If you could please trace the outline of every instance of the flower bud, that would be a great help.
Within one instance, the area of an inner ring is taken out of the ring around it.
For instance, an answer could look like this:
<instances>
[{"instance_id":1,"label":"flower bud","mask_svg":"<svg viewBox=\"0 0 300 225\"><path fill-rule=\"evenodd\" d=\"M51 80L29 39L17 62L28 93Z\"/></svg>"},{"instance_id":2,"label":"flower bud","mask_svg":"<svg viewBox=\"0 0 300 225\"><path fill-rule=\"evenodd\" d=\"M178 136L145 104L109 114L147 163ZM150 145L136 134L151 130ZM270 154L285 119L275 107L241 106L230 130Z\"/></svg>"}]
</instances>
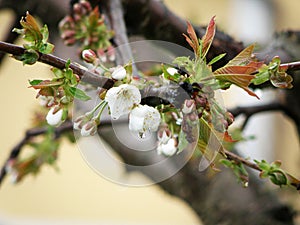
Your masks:
<instances>
[{"instance_id":1,"label":"flower bud","mask_svg":"<svg viewBox=\"0 0 300 225\"><path fill-rule=\"evenodd\" d=\"M55 106L51 108L48 113L46 117L47 123L52 126L57 126L62 125L60 124L64 121L62 119L63 115L63 109L60 109Z\"/></svg>"},{"instance_id":2,"label":"flower bud","mask_svg":"<svg viewBox=\"0 0 300 225\"><path fill-rule=\"evenodd\" d=\"M228 124L228 126L231 125L234 121L234 116L232 115L233 114L227 111L225 114L225 118Z\"/></svg>"},{"instance_id":3,"label":"flower bud","mask_svg":"<svg viewBox=\"0 0 300 225\"><path fill-rule=\"evenodd\" d=\"M97 50L97 54L99 58L102 63L106 63L107 62L107 58L105 53L103 49L101 48Z\"/></svg>"},{"instance_id":4,"label":"flower bud","mask_svg":"<svg viewBox=\"0 0 300 225\"><path fill-rule=\"evenodd\" d=\"M117 80L121 80L125 78L126 76L126 71L124 67L122 66L118 66L114 68L113 67L113 71L111 75L112 78Z\"/></svg>"},{"instance_id":5,"label":"flower bud","mask_svg":"<svg viewBox=\"0 0 300 225\"><path fill-rule=\"evenodd\" d=\"M78 117L74 120L73 127L73 129L77 130L81 130L83 125L84 125L86 116L83 115Z\"/></svg>"},{"instance_id":6,"label":"flower bud","mask_svg":"<svg viewBox=\"0 0 300 225\"><path fill-rule=\"evenodd\" d=\"M64 42L64 44L68 46L73 45L76 41L76 39L74 38L69 38L71 39L66 39Z\"/></svg>"},{"instance_id":7,"label":"flower bud","mask_svg":"<svg viewBox=\"0 0 300 225\"><path fill-rule=\"evenodd\" d=\"M170 138L172 139L169 139L167 143L158 145L157 150L157 152L159 155L162 154L166 156L172 156L176 153L177 149L177 142L174 138Z\"/></svg>"},{"instance_id":8,"label":"flower bud","mask_svg":"<svg viewBox=\"0 0 300 225\"><path fill-rule=\"evenodd\" d=\"M81 130L81 134L83 137L92 136L96 134L97 132L97 123L93 120L91 121L90 121L83 125Z\"/></svg>"},{"instance_id":9,"label":"flower bud","mask_svg":"<svg viewBox=\"0 0 300 225\"><path fill-rule=\"evenodd\" d=\"M186 99L183 105L182 112L184 114L188 114L192 113L196 108L195 105L195 101L191 99L187 99L187 101Z\"/></svg>"},{"instance_id":10,"label":"flower bud","mask_svg":"<svg viewBox=\"0 0 300 225\"><path fill-rule=\"evenodd\" d=\"M161 127L157 133L157 138L159 142L159 144L166 144L172 136L172 134L167 125L163 126L165 125L161 126Z\"/></svg>"},{"instance_id":11,"label":"flower bud","mask_svg":"<svg viewBox=\"0 0 300 225\"><path fill-rule=\"evenodd\" d=\"M87 11L91 11L92 9L91 5L88 1L82 0L80 2L80 3L85 10Z\"/></svg>"},{"instance_id":12,"label":"flower bud","mask_svg":"<svg viewBox=\"0 0 300 225\"><path fill-rule=\"evenodd\" d=\"M63 31L62 35L61 33L61 38L64 39L69 39L74 37L76 33L74 30L69 30L71 29Z\"/></svg>"},{"instance_id":13,"label":"flower bud","mask_svg":"<svg viewBox=\"0 0 300 225\"><path fill-rule=\"evenodd\" d=\"M82 58L88 63L92 63L97 59L97 55L96 54L93 50L89 49L86 49L82 51Z\"/></svg>"},{"instance_id":14,"label":"flower bud","mask_svg":"<svg viewBox=\"0 0 300 225\"><path fill-rule=\"evenodd\" d=\"M116 57L115 53L115 49L111 46L109 46L108 49L107 53L109 61L113 62L114 60L115 62Z\"/></svg>"}]
</instances>

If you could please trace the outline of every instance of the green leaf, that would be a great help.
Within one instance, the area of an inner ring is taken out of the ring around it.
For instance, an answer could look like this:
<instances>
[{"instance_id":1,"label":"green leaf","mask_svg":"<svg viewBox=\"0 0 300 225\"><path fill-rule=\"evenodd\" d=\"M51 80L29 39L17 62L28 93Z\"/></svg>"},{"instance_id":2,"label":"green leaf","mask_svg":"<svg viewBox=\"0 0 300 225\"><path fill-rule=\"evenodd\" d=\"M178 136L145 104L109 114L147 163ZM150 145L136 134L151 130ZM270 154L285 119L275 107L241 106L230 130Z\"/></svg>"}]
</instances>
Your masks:
<instances>
[{"instance_id":1,"label":"green leaf","mask_svg":"<svg viewBox=\"0 0 300 225\"><path fill-rule=\"evenodd\" d=\"M40 89L48 87L52 87L59 86L63 84L63 81L59 80L57 81L43 80L43 81L35 85L30 86L33 87L35 89Z\"/></svg>"},{"instance_id":2,"label":"green leaf","mask_svg":"<svg viewBox=\"0 0 300 225\"><path fill-rule=\"evenodd\" d=\"M208 64L209 65L211 65L217 62L223 58L225 55L226 57L226 53L222 53L224 54L221 54L213 58Z\"/></svg>"},{"instance_id":3,"label":"green leaf","mask_svg":"<svg viewBox=\"0 0 300 225\"><path fill-rule=\"evenodd\" d=\"M173 75L172 75L169 73L164 65L162 65L162 67L163 75L165 79L173 81L178 83L180 80L180 74L176 73Z\"/></svg>"},{"instance_id":4,"label":"green leaf","mask_svg":"<svg viewBox=\"0 0 300 225\"><path fill-rule=\"evenodd\" d=\"M184 68L190 75L194 74L193 65L194 67L194 62L188 57L182 56L184 57L178 57L174 59L173 63L177 65L179 66L177 67Z\"/></svg>"},{"instance_id":5,"label":"green leaf","mask_svg":"<svg viewBox=\"0 0 300 225\"><path fill-rule=\"evenodd\" d=\"M69 89L68 89L72 95L73 96L78 99L84 101L90 100L91 98L83 91L82 90L75 87L69 87Z\"/></svg>"},{"instance_id":6,"label":"green leaf","mask_svg":"<svg viewBox=\"0 0 300 225\"><path fill-rule=\"evenodd\" d=\"M232 139L227 132L222 133L217 131L213 128L212 124L208 123L202 116L199 120L199 138L197 146L197 148L202 154L202 158L200 163L204 165L200 165L199 170L201 166L208 166L215 158L217 154L218 153L222 153L224 149L224 142L230 142L234 141Z\"/></svg>"},{"instance_id":7,"label":"green leaf","mask_svg":"<svg viewBox=\"0 0 300 225\"><path fill-rule=\"evenodd\" d=\"M48 41L49 33L47 25L45 24L40 30L40 31L42 34L43 38L43 42L46 43Z\"/></svg>"},{"instance_id":8,"label":"green leaf","mask_svg":"<svg viewBox=\"0 0 300 225\"><path fill-rule=\"evenodd\" d=\"M178 150L177 154L181 153L184 149L186 149L189 143L186 138L186 136L185 131L184 133L182 129L181 128L178 138Z\"/></svg>"},{"instance_id":9,"label":"green leaf","mask_svg":"<svg viewBox=\"0 0 300 225\"><path fill-rule=\"evenodd\" d=\"M38 51L45 54L49 54L53 52L54 49L54 45L50 43L46 43L42 44L39 48Z\"/></svg>"},{"instance_id":10,"label":"green leaf","mask_svg":"<svg viewBox=\"0 0 300 225\"><path fill-rule=\"evenodd\" d=\"M33 65L33 64L37 62L39 58L39 53L32 49L28 49L30 50L26 50L22 55L18 56L14 56L14 58L23 62L23 64Z\"/></svg>"},{"instance_id":11,"label":"green leaf","mask_svg":"<svg viewBox=\"0 0 300 225\"><path fill-rule=\"evenodd\" d=\"M30 85L32 86L40 84L43 80L31 80L33 81L29 81Z\"/></svg>"}]
</instances>

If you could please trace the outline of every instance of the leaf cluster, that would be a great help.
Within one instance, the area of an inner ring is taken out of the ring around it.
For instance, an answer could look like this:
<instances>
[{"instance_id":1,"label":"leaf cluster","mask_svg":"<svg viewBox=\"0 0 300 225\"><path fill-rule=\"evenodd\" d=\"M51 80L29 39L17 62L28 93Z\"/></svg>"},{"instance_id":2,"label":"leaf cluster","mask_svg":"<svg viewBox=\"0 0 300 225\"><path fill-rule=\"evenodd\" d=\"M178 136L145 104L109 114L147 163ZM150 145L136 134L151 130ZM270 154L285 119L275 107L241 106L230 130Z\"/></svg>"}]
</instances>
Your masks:
<instances>
[{"instance_id":1,"label":"leaf cluster","mask_svg":"<svg viewBox=\"0 0 300 225\"><path fill-rule=\"evenodd\" d=\"M27 12L25 18L23 16L20 22L22 29L14 28L13 31L21 35L22 35L23 39L28 43L24 44L24 48L26 49L25 53L20 56L16 57L17 59L22 61L25 64L33 64L37 61L39 57L39 53L42 53L47 54L52 53L54 49L54 45L48 42L49 33L47 25L44 25L41 29L34 17Z\"/></svg>"}]
</instances>

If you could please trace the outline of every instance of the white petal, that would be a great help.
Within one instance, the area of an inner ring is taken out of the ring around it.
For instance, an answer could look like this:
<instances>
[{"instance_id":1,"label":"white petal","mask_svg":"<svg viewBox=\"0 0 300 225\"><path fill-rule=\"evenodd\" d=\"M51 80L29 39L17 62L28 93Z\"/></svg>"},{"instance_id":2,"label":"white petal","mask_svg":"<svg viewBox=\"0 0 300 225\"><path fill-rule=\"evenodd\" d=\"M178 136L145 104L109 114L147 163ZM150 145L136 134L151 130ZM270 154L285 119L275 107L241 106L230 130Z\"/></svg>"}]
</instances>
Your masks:
<instances>
[{"instance_id":1,"label":"white petal","mask_svg":"<svg viewBox=\"0 0 300 225\"><path fill-rule=\"evenodd\" d=\"M111 75L113 79L120 80L124 79L126 76L126 71L124 67L122 66L117 66L114 70Z\"/></svg>"},{"instance_id":2,"label":"white petal","mask_svg":"<svg viewBox=\"0 0 300 225\"><path fill-rule=\"evenodd\" d=\"M135 105L139 104L141 100L141 95L139 89L133 85L125 84L123 84L117 87L114 87L108 90L105 97L105 101L107 102L110 109L111 115L114 119L118 119L120 116L128 114L132 109Z\"/></svg>"},{"instance_id":3,"label":"white petal","mask_svg":"<svg viewBox=\"0 0 300 225\"><path fill-rule=\"evenodd\" d=\"M63 109L58 110L54 115L53 113L55 109L55 107L52 107L49 111L46 117L46 119L48 124L54 126L58 126L63 122L62 119L63 113Z\"/></svg>"},{"instance_id":4,"label":"white petal","mask_svg":"<svg viewBox=\"0 0 300 225\"><path fill-rule=\"evenodd\" d=\"M175 154L177 150L177 147L175 145L176 143L174 139L173 138L171 139L165 144L163 144L159 145L157 149L159 155L161 153L167 156L171 156Z\"/></svg>"},{"instance_id":5,"label":"white petal","mask_svg":"<svg viewBox=\"0 0 300 225\"><path fill-rule=\"evenodd\" d=\"M170 67L167 69L167 71L168 73L173 76L174 74L178 73L178 70L174 68Z\"/></svg>"},{"instance_id":6,"label":"white petal","mask_svg":"<svg viewBox=\"0 0 300 225\"><path fill-rule=\"evenodd\" d=\"M140 133L143 133L147 131L153 131L151 132L157 131L158 128L161 120L160 115L157 109L154 108L147 105L139 105L132 110L129 117L129 129L133 131L136 131Z\"/></svg>"}]
</instances>

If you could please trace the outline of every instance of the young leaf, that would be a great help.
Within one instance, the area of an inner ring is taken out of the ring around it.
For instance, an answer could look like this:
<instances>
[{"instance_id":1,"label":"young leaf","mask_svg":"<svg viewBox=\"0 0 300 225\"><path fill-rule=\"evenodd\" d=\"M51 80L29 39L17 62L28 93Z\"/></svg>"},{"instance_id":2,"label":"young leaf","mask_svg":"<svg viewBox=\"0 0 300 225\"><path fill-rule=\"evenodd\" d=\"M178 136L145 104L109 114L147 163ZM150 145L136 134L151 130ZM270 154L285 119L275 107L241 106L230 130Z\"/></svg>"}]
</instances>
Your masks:
<instances>
[{"instance_id":1,"label":"young leaf","mask_svg":"<svg viewBox=\"0 0 300 225\"><path fill-rule=\"evenodd\" d=\"M207 27L205 35L202 37L201 42L202 40L201 58L205 58L206 55L209 50L210 47L213 41L215 34L216 27L215 26L215 16L211 18L210 22Z\"/></svg>"},{"instance_id":2,"label":"young leaf","mask_svg":"<svg viewBox=\"0 0 300 225\"><path fill-rule=\"evenodd\" d=\"M187 21L187 27L188 25L187 31L188 35L184 34L183 34L186 39L186 40L192 48L194 51L195 55L200 56L200 47L198 39L194 29L191 23Z\"/></svg>"},{"instance_id":3,"label":"young leaf","mask_svg":"<svg viewBox=\"0 0 300 225\"><path fill-rule=\"evenodd\" d=\"M84 101L90 100L91 98L83 91L82 90L75 87L69 87L69 89L68 89L73 96L78 99Z\"/></svg>"},{"instance_id":4,"label":"young leaf","mask_svg":"<svg viewBox=\"0 0 300 225\"><path fill-rule=\"evenodd\" d=\"M30 85L32 86L40 84L43 80L31 80L33 81L29 81Z\"/></svg>"},{"instance_id":5,"label":"young leaf","mask_svg":"<svg viewBox=\"0 0 300 225\"><path fill-rule=\"evenodd\" d=\"M199 138L198 142L197 149L201 151L202 155L202 158L199 167L200 170L206 169L203 167L206 167L214 160L218 152L222 153L224 148L224 143L227 142L234 142L228 133L228 132L223 133L216 131L212 125L212 124L208 123L202 116L199 120Z\"/></svg>"},{"instance_id":6,"label":"young leaf","mask_svg":"<svg viewBox=\"0 0 300 225\"><path fill-rule=\"evenodd\" d=\"M241 52L235 57L226 64L226 66L243 65L245 65L249 63L252 59L253 49L254 51L254 45L250 45Z\"/></svg>"},{"instance_id":7,"label":"young leaf","mask_svg":"<svg viewBox=\"0 0 300 225\"><path fill-rule=\"evenodd\" d=\"M215 63L221 59L225 56L226 56L226 53L222 53L224 54L221 54L213 58L207 65L211 65Z\"/></svg>"}]
</instances>

